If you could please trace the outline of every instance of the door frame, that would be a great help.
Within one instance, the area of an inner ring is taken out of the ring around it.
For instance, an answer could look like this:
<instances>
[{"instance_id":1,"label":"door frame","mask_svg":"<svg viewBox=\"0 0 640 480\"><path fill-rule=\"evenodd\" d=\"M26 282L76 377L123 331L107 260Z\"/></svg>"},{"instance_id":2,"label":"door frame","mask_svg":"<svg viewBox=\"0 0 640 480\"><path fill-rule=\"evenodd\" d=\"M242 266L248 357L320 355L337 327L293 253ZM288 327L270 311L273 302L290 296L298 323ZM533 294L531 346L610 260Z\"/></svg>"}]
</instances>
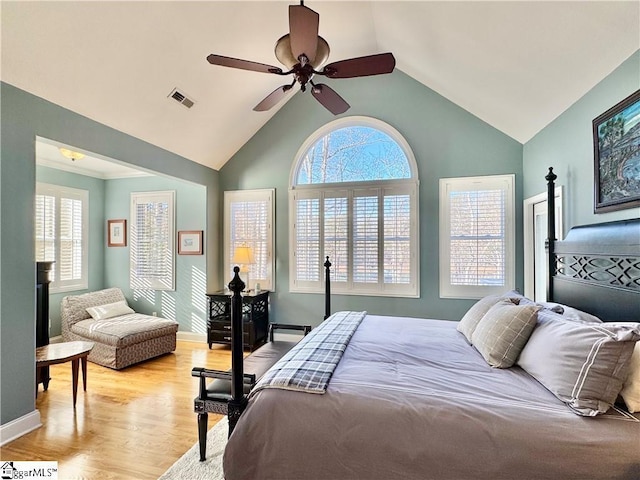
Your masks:
<instances>
[{"instance_id":1,"label":"door frame","mask_svg":"<svg viewBox=\"0 0 640 480\"><path fill-rule=\"evenodd\" d=\"M524 244L523 248L524 252L524 295L529 298L534 299L535 273L535 239L534 206L538 204L547 202L547 193L542 193L528 198L523 201L523 238ZM563 185L555 186L556 224L556 232L557 240L561 240L564 236L563 207Z\"/></svg>"}]
</instances>

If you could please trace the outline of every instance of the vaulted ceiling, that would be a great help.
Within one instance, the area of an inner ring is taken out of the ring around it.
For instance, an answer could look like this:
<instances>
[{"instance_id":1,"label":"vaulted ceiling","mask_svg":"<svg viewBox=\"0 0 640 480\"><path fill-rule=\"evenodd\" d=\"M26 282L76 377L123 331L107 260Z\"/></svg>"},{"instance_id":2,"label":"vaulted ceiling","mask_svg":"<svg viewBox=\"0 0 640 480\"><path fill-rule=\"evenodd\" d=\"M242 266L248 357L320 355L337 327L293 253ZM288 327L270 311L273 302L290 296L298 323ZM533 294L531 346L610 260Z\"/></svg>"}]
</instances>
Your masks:
<instances>
[{"instance_id":1,"label":"vaulted ceiling","mask_svg":"<svg viewBox=\"0 0 640 480\"><path fill-rule=\"evenodd\" d=\"M215 53L278 66L272 50L277 39L288 31L288 5L297 2L267 1L192 1L123 2L119 1L31 2L1 1L2 43L1 80L83 115L209 167L218 169L277 112L281 104L267 112L252 112L254 106L283 82L281 77L208 65L206 55ZM556 2L525 1L503 2L408 1L404 2L364 1L309 1L305 4L320 14L319 34L329 42L332 61L376 53L393 51L399 69L523 144L640 48L640 1ZM196 103L189 109L167 97L176 86ZM358 80L327 80L339 94L341 82Z\"/></svg>"}]
</instances>

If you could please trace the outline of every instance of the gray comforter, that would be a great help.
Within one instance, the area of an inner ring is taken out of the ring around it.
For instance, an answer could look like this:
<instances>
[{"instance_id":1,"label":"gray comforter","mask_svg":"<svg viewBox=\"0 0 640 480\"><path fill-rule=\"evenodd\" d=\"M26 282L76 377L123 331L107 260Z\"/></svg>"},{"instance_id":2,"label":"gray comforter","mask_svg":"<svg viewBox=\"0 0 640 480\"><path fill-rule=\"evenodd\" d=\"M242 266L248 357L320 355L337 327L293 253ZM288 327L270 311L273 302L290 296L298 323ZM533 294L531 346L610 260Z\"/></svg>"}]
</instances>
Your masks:
<instances>
[{"instance_id":1,"label":"gray comforter","mask_svg":"<svg viewBox=\"0 0 640 480\"><path fill-rule=\"evenodd\" d=\"M491 368L455 328L456 322L367 315L353 336L323 395L270 389L261 391L252 398L229 441L224 457L225 478L229 480L248 479L456 479L640 479L640 416L614 409L596 418L581 417L573 413L540 384L518 367L503 370Z\"/></svg>"}]
</instances>

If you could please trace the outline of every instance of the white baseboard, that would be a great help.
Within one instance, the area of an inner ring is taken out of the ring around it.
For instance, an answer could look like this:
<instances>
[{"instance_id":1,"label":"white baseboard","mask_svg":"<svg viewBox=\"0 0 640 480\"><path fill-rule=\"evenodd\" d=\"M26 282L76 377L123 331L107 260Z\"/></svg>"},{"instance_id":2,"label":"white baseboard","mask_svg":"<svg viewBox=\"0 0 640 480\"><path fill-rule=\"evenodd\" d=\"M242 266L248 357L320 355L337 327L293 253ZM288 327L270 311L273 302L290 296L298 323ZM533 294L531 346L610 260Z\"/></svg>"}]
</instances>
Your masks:
<instances>
[{"instance_id":1,"label":"white baseboard","mask_svg":"<svg viewBox=\"0 0 640 480\"><path fill-rule=\"evenodd\" d=\"M177 331L177 340L194 342L203 343L207 343L207 335L204 333L200 333L181 331Z\"/></svg>"},{"instance_id":2,"label":"white baseboard","mask_svg":"<svg viewBox=\"0 0 640 480\"><path fill-rule=\"evenodd\" d=\"M35 410L6 424L0 425L0 447L36 429L42 426L40 419L40 414L38 410Z\"/></svg>"}]
</instances>

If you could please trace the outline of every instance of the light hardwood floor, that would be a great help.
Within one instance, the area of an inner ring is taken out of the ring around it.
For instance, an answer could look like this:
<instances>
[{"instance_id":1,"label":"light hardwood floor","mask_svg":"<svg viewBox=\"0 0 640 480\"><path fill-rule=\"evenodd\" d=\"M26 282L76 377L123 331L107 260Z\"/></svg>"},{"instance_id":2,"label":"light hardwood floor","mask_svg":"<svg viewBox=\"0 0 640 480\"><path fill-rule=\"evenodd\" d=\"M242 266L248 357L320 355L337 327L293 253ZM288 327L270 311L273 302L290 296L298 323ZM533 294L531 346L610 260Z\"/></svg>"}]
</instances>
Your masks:
<instances>
[{"instance_id":1,"label":"light hardwood floor","mask_svg":"<svg viewBox=\"0 0 640 480\"><path fill-rule=\"evenodd\" d=\"M197 441L196 415L193 411L193 399L197 394L198 380L190 375L192 367L198 366L226 370L230 368L231 356L228 347L214 345L210 351L206 343L178 341L176 352L119 371L115 371L89 362L87 391L83 392L80 377L76 410L72 407L71 363L51 366L51 381L46 392L39 386L36 408L40 411L42 427L2 447L0 453L0 460L58 460L59 479L156 479ZM209 414L209 428L222 417Z\"/></svg>"}]
</instances>

